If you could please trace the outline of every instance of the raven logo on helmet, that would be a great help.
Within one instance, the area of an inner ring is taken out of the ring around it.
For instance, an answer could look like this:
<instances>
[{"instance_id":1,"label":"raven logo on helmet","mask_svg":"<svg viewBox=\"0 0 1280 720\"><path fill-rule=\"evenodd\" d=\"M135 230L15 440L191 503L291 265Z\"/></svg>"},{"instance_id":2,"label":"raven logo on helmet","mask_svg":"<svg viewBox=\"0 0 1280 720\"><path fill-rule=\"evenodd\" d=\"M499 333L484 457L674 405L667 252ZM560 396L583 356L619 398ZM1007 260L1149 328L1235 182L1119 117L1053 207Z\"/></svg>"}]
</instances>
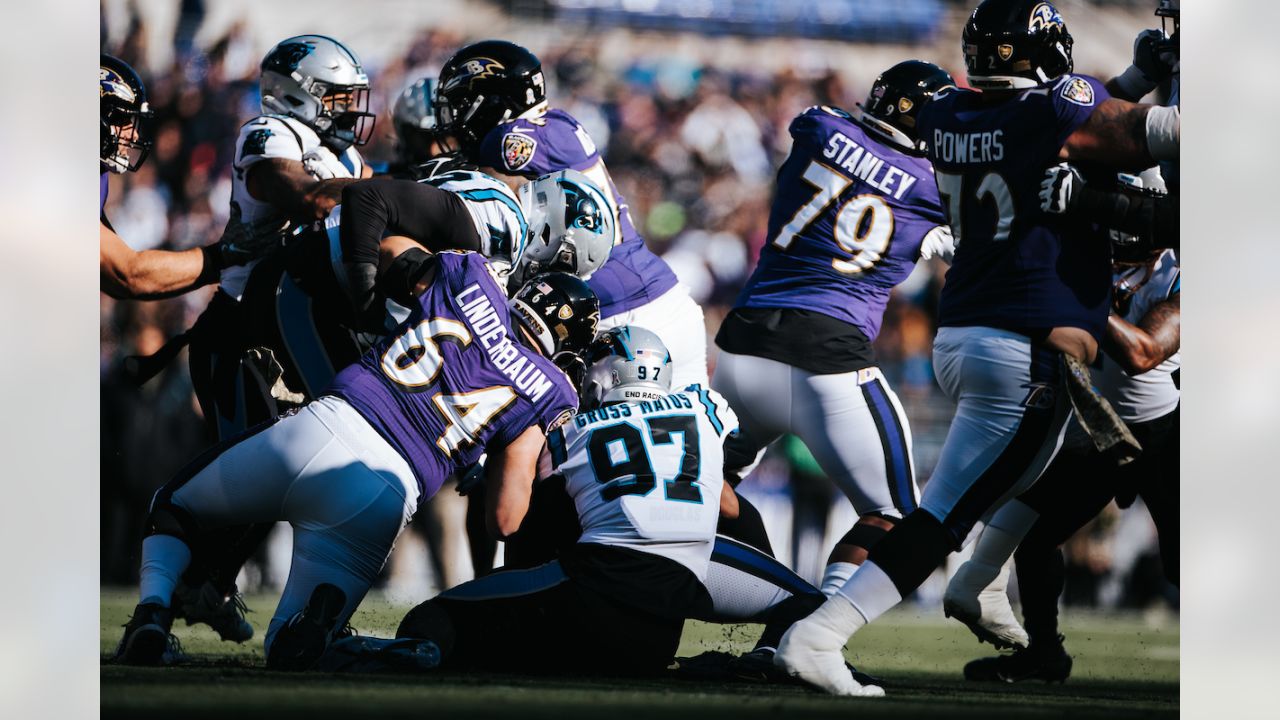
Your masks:
<instances>
[{"instance_id":1,"label":"raven logo on helmet","mask_svg":"<svg viewBox=\"0 0 1280 720\"><path fill-rule=\"evenodd\" d=\"M114 96L125 102L132 103L137 99L134 91L123 77L115 71L108 68L100 68L100 96Z\"/></svg>"},{"instance_id":2,"label":"raven logo on helmet","mask_svg":"<svg viewBox=\"0 0 1280 720\"><path fill-rule=\"evenodd\" d=\"M442 92L447 92L456 89L465 83L469 90L477 80L490 77L494 77L501 71L505 70L505 66L496 60L485 57L471 58L462 63L457 74L450 78L442 88Z\"/></svg>"},{"instance_id":3,"label":"raven logo on helmet","mask_svg":"<svg viewBox=\"0 0 1280 720\"><path fill-rule=\"evenodd\" d=\"M509 170L518 170L524 167L532 160L537 148L537 141L530 136L515 132L504 135L502 149L504 162Z\"/></svg>"},{"instance_id":4,"label":"raven logo on helmet","mask_svg":"<svg viewBox=\"0 0 1280 720\"><path fill-rule=\"evenodd\" d=\"M1033 9L1029 20L1028 29L1033 32L1038 30L1056 27L1059 29L1065 29L1065 25L1061 16L1058 12L1050 3L1045 2L1039 4Z\"/></svg>"}]
</instances>

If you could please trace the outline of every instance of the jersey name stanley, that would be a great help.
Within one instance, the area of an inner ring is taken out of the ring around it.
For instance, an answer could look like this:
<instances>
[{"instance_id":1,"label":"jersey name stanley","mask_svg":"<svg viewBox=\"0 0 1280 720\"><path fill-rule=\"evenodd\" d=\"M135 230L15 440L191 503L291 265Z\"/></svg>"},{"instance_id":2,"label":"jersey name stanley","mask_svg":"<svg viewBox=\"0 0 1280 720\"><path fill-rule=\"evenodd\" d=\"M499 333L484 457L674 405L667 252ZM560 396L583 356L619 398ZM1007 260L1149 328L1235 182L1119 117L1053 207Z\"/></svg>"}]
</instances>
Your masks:
<instances>
[{"instance_id":1,"label":"jersey name stanley","mask_svg":"<svg viewBox=\"0 0 1280 720\"><path fill-rule=\"evenodd\" d=\"M379 341L360 361L339 373L328 393L344 398L412 465L425 501L434 494L448 475L477 461L488 444L506 445L534 424L548 430L576 409L577 395L564 374L550 361L519 343L512 329L505 298L484 258L477 253L443 252L436 255L437 275L397 334Z\"/></svg>"}]
</instances>

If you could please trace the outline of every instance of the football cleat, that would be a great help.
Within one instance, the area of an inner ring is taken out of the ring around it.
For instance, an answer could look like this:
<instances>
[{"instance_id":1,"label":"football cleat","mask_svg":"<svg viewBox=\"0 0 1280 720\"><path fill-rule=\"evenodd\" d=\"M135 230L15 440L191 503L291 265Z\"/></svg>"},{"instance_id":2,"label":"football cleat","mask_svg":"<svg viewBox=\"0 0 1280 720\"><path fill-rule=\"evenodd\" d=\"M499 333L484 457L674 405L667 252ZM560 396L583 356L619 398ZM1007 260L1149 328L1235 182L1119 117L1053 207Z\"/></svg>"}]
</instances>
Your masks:
<instances>
[{"instance_id":1,"label":"football cleat","mask_svg":"<svg viewBox=\"0 0 1280 720\"><path fill-rule=\"evenodd\" d=\"M156 666L175 664L186 659L179 642L170 632L173 616L171 610L157 603L142 603L137 605L131 618L125 626L125 631L115 653L115 660L123 664Z\"/></svg>"},{"instance_id":2,"label":"football cleat","mask_svg":"<svg viewBox=\"0 0 1280 720\"><path fill-rule=\"evenodd\" d=\"M741 680L764 683L773 683L790 680L786 673L774 663L775 649L762 646L731 660L728 665L728 673ZM854 680L862 685L884 685L883 681L859 670L846 661L845 665Z\"/></svg>"},{"instance_id":3,"label":"football cleat","mask_svg":"<svg viewBox=\"0 0 1280 720\"><path fill-rule=\"evenodd\" d=\"M205 582L201 587L192 589L180 584L174 594L175 611L174 616L184 618L188 626L198 623L206 624L219 634L221 640L242 643L254 637L254 629L244 616L248 610L241 596L233 584L230 594L224 594L210 582Z\"/></svg>"},{"instance_id":4,"label":"football cleat","mask_svg":"<svg viewBox=\"0 0 1280 720\"><path fill-rule=\"evenodd\" d=\"M421 672L433 670L440 666L442 659L441 648L432 640L408 638L388 639L352 635L333 640L323 655L313 666L315 670L329 672L367 673L390 672Z\"/></svg>"},{"instance_id":5,"label":"football cleat","mask_svg":"<svg viewBox=\"0 0 1280 720\"><path fill-rule=\"evenodd\" d=\"M311 669L326 652L335 636L346 634L346 628L338 628L337 623L346 605L346 594L334 584L322 583L315 588L305 607L288 620L275 636L267 655L267 665L269 669L294 671Z\"/></svg>"},{"instance_id":6,"label":"football cleat","mask_svg":"<svg viewBox=\"0 0 1280 720\"><path fill-rule=\"evenodd\" d=\"M774 658L774 663L789 676L834 695L860 697L881 697L885 694L882 687L875 685L864 685L853 678L849 671L839 646L829 647L830 633L813 627L811 622L803 620L793 625L784 635Z\"/></svg>"},{"instance_id":7,"label":"football cleat","mask_svg":"<svg viewBox=\"0 0 1280 720\"><path fill-rule=\"evenodd\" d=\"M990 566L984 566L971 560L960 567L947 586L943 601L944 616L958 620L966 625L981 642L989 642L998 649L1015 649L1027 647L1029 642L1027 633L1017 620L1009 601L1006 589L1010 572L1007 564L1000 568L994 579L988 584Z\"/></svg>"},{"instance_id":8,"label":"football cleat","mask_svg":"<svg viewBox=\"0 0 1280 720\"><path fill-rule=\"evenodd\" d=\"M1072 658L1062 646L1063 636L1059 635L1053 644L1043 645L1034 643L1025 648L1021 648L1010 654L984 658L969 662L964 668L964 676L966 680L977 682L999 682L1012 683L1027 680L1038 680L1062 683L1069 677L1072 667Z\"/></svg>"}]
</instances>

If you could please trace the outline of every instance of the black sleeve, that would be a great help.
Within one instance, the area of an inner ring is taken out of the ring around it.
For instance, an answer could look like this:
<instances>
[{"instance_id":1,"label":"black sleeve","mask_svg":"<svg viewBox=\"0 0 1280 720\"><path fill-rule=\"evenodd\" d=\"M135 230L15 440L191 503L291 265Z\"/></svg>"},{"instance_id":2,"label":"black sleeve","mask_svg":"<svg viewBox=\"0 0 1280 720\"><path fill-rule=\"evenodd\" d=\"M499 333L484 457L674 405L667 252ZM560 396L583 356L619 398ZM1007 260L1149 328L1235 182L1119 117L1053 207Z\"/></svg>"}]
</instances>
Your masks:
<instances>
[{"instance_id":1,"label":"black sleeve","mask_svg":"<svg viewBox=\"0 0 1280 720\"><path fill-rule=\"evenodd\" d=\"M1177 195L1153 196L1123 190L1103 191L1086 185L1080 193L1078 205L1073 209L1082 216L1105 227L1148 239L1157 247L1179 248L1179 199Z\"/></svg>"},{"instance_id":2,"label":"black sleeve","mask_svg":"<svg viewBox=\"0 0 1280 720\"><path fill-rule=\"evenodd\" d=\"M379 243L386 234L409 236L432 252L445 249L480 250L480 240L468 211L458 196L430 185L384 177L347 184L342 191L340 242L348 274L348 283L358 310L370 301L376 276Z\"/></svg>"}]
</instances>

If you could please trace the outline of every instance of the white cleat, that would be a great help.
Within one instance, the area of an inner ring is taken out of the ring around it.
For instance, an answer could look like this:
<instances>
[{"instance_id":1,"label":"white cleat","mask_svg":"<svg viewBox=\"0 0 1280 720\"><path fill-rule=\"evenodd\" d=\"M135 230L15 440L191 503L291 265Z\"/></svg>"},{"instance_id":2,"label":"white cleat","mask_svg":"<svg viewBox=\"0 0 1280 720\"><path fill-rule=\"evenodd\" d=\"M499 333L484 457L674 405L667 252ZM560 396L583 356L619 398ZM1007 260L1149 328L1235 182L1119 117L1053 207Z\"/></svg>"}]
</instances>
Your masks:
<instances>
[{"instance_id":1,"label":"white cleat","mask_svg":"<svg viewBox=\"0 0 1280 720\"><path fill-rule=\"evenodd\" d=\"M885 694L883 688L873 685L863 685L854 680L844 659L841 646L830 647L833 636L829 630L816 627L810 622L803 619L792 626L784 635L774 656L774 664L789 675L833 695L859 697L881 697Z\"/></svg>"},{"instance_id":2,"label":"white cleat","mask_svg":"<svg viewBox=\"0 0 1280 720\"><path fill-rule=\"evenodd\" d=\"M990 643L998 649L1026 648L1029 643L1029 637L1016 618L1008 598L1007 589L1009 566L1008 562L993 574L992 567L970 560L960 567L948 585L943 600L944 615L957 620L966 625L980 641Z\"/></svg>"}]
</instances>

